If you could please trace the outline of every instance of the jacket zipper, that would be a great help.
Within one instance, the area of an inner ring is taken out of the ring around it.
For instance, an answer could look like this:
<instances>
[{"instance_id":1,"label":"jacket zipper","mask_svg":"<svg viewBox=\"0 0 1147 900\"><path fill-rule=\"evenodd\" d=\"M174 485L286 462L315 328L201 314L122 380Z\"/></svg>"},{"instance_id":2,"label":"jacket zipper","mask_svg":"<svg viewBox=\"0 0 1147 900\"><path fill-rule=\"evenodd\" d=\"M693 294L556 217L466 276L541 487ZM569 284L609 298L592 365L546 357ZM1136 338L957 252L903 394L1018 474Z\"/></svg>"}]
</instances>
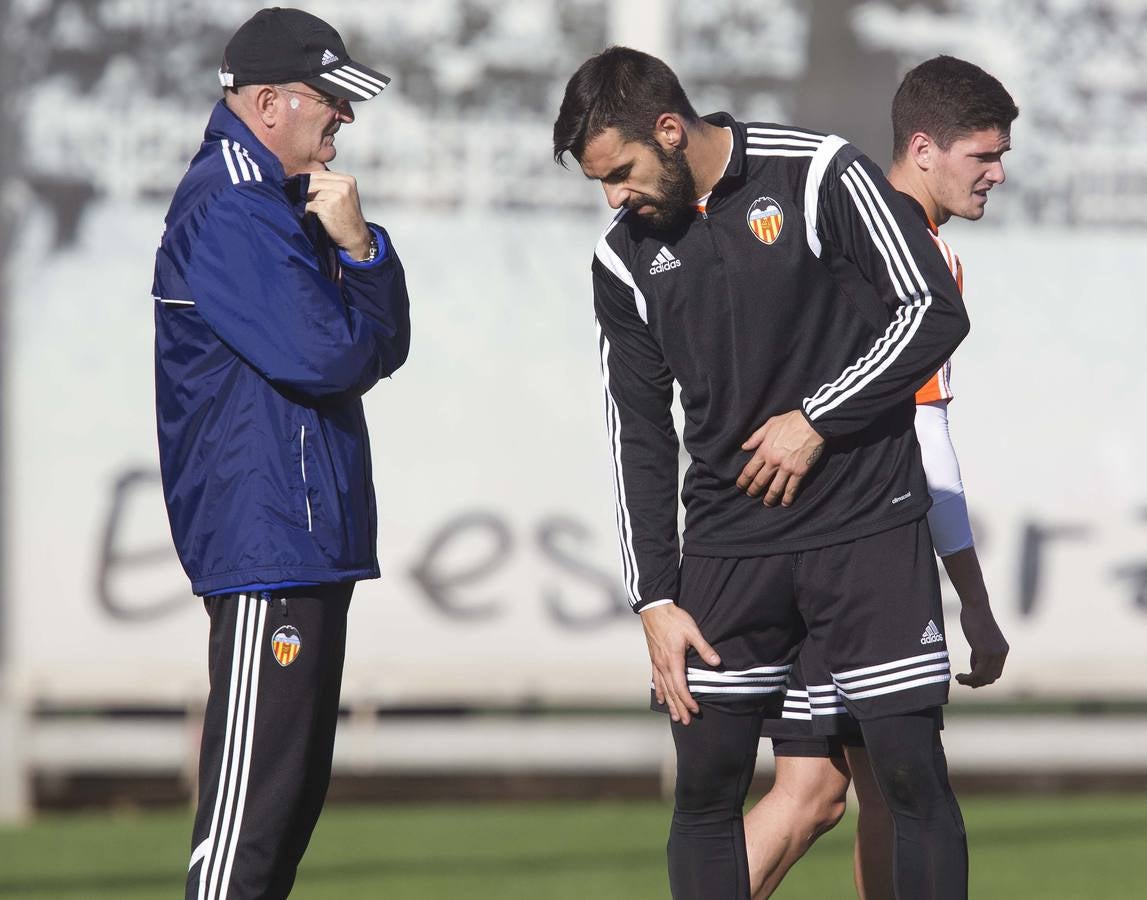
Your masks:
<instances>
[{"instance_id":1,"label":"jacket zipper","mask_svg":"<svg viewBox=\"0 0 1147 900\"><path fill-rule=\"evenodd\" d=\"M700 211L701 216L705 227L705 231L710 241L714 254L718 260L723 262L723 258L720 252L717 242L713 233L709 215L707 211L707 203L706 209ZM710 196L709 200L712 200L712 196Z\"/></svg>"},{"instance_id":2,"label":"jacket zipper","mask_svg":"<svg viewBox=\"0 0 1147 900\"><path fill-rule=\"evenodd\" d=\"M309 500L309 491L307 485L307 481L305 463L305 425L302 425L300 435L300 460L301 472L304 489L304 497L306 505L308 528L308 532L313 532L313 526L311 506Z\"/></svg>"}]
</instances>

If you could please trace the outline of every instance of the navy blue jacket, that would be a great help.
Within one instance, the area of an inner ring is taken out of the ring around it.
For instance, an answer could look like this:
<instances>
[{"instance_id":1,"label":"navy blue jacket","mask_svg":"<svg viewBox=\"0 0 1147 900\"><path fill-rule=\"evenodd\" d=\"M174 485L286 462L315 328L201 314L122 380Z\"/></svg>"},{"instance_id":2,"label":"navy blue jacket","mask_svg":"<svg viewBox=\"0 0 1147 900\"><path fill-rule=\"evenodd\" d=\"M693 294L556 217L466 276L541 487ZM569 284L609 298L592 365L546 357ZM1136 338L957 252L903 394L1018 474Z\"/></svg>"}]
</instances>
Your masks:
<instances>
[{"instance_id":1,"label":"navy blue jacket","mask_svg":"<svg viewBox=\"0 0 1147 900\"><path fill-rule=\"evenodd\" d=\"M254 584L321 583L378 577L376 516L368 436L360 396L404 363L409 347L408 299L403 270L385 231L373 225L381 255L369 264L356 264L336 248L314 215L305 212L308 175L287 178L278 160L221 101L211 116L202 145L174 194L155 264L156 396L161 475L170 524L178 554L197 595Z\"/></svg>"}]
</instances>

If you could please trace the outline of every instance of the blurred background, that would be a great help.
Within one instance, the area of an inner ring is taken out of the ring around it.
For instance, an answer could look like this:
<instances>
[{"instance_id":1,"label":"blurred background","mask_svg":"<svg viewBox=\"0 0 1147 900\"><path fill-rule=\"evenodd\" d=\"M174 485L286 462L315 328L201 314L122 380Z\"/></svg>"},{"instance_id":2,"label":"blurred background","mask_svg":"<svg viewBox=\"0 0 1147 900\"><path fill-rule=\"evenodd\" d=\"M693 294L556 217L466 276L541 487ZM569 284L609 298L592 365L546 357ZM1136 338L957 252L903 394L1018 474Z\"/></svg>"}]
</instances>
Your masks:
<instances>
[{"instance_id":1,"label":"blurred background","mask_svg":"<svg viewBox=\"0 0 1147 900\"><path fill-rule=\"evenodd\" d=\"M841 133L885 166L890 154L889 102L903 72L940 51L972 60L1000 78L1020 106L1006 175L980 224L952 221L943 234L963 258L973 331L954 359L951 422L993 605L1013 649L1001 683L975 692L954 685L945 743L972 832L974 897L1147 897L1147 490L1142 349L1147 333L1147 2L1143 0L444 0L318 0L300 5L336 25L354 55L395 79L340 135L334 168L357 176L367 217L387 225L408 272L414 332L410 362L366 397L380 510L381 580L359 585L354 598L332 794L295 894L306 897L665 897L663 867L673 756L665 721L647 712L648 656L621 587L589 281L592 246L610 216L599 187L553 164L550 134L566 79L583 60L613 42L637 46L672 64L697 108ZM151 271L166 208L220 93L215 73L228 36L262 4L219 0L11 0L0 5L0 312L2 379L0 494L0 896L169 897L181 890L206 672L206 617L173 555L159 484L153 409ZM816 846L778 897L849 897L848 821ZM965 672L955 596L949 597L947 635ZM764 743L757 792L768 786L772 760Z\"/></svg>"}]
</instances>

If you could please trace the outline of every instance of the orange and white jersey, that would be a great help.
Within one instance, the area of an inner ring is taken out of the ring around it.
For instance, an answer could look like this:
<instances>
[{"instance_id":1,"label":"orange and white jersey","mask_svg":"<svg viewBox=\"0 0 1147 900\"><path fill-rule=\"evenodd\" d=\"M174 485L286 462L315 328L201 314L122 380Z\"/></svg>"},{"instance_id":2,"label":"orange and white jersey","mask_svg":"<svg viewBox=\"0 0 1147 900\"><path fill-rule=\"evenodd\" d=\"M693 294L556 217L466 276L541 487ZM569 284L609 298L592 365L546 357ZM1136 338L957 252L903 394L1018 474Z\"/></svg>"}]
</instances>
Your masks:
<instances>
[{"instance_id":1,"label":"orange and white jersey","mask_svg":"<svg viewBox=\"0 0 1147 900\"><path fill-rule=\"evenodd\" d=\"M951 362L949 358L943 365L916 393L915 397L917 405L941 401L948 401L954 397L950 383ZM928 226L933 240L949 268L962 295L963 291L963 269L959 258L946 242L939 237L936 226L929 219Z\"/></svg>"}]
</instances>

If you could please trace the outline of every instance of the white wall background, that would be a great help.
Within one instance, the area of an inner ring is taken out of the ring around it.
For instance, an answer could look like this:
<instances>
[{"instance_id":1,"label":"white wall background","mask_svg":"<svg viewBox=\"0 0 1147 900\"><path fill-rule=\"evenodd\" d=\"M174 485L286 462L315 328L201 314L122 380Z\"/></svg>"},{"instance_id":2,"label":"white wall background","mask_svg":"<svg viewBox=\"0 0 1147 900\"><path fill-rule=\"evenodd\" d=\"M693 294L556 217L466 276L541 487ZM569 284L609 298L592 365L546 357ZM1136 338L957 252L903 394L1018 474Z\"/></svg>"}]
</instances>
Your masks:
<instances>
[{"instance_id":1,"label":"white wall background","mask_svg":"<svg viewBox=\"0 0 1147 900\"><path fill-rule=\"evenodd\" d=\"M1014 649L1003 681L985 698L1147 696L1147 488L1141 347L1146 334L1144 232L1095 223L1147 223L1147 156L1126 150L1147 132L1142 90L1146 7L1120 0L1046 5L1032 0L841 3L835 18L819 3L661 0L428 0L413 7L399 0L322 0L306 6L332 20L396 82L340 138L339 164L360 176L369 214L389 227L409 272L415 329L410 363L368 397L381 516L382 580L360 586L353 607L346 695L364 703L644 703L648 669L639 626L621 598L588 279L590 252L607 212L593 186L550 163L549 131L567 75L603 42L622 41L667 57L702 110L725 105L741 116L802 119L801 84L820 98L830 87L839 112L882 123L898 71L941 50L972 58L1003 77L1021 107L1007 185L994 193L985 223L945 229L965 261L974 332L956 355L952 420L993 602ZM26 150L0 200L18 214L19 244L6 266L8 288L4 447L8 689L27 701L176 703L200 698L205 688L205 617L174 559L158 486L152 403L151 265L168 196L198 141L214 94L215 47L259 4L16 1L4 39L27 67L17 122ZM90 189L73 243L60 237L51 191ZM836 41L855 81L824 75Z\"/></svg>"},{"instance_id":2,"label":"white wall background","mask_svg":"<svg viewBox=\"0 0 1147 900\"><path fill-rule=\"evenodd\" d=\"M414 344L408 365L368 396L381 515L382 581L361 584L355 596L346 683L347 701L377 703L602 703L640 706L646 694L647 664L638 621L622 606L587 267L602 217L379 214L407 265L413 306ZM955 358L952 419L993 602L1014 649L1005 678L989 697L1144 696L1147 608L1135 601L1147 576L1147 477L1140 462L1147 429L1138 413L1146 383L1138 359L1147 320L1134 286L1147 281L1147 262L1134 235L1065 231L1007 232L952 227L947 236L964 257L974 330ZM123 496L104 584L119 617L100 604L100 586L116 481L127 471L155 469L150 268L164 208L108 203L89 216L73 250L51 253L45 219L30 219L16 263L9 368L9 547L15 687L25 699L58 702L184 703L204 691L206 616L188 589L170 546L158 482L144 481ZM1023 584L1025 534L1033 528L1057 535L1042 542L1034 591ZM435 551L431 546L450 524L464 526Z\"/></svg>"}]
</instances>

